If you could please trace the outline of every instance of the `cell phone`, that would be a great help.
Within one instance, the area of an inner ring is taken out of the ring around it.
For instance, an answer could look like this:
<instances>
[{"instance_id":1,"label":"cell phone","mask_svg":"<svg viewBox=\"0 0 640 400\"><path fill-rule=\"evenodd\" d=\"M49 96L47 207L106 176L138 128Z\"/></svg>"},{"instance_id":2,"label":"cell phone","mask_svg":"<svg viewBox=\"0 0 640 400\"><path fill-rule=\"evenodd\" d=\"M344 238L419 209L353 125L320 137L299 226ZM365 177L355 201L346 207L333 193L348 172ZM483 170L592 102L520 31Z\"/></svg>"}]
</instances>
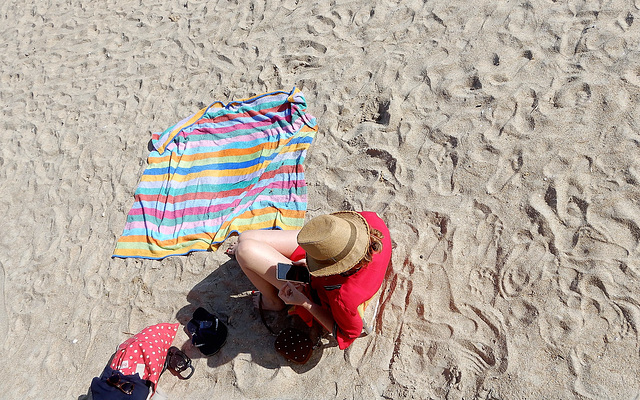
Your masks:
<instances>
[{"instance_id":1,"label":"cell phone","mask_svg":"<svg viewBox=\"0 0 640 400\"><path fill-rule=\"evenodd\" d=\"M305 283L305 284L310 282L310 277L309 270L305 266L301 265L295 265L282 263L278 263L276 269L276 276L278 280Z\"/></svg>"}]
</instances>

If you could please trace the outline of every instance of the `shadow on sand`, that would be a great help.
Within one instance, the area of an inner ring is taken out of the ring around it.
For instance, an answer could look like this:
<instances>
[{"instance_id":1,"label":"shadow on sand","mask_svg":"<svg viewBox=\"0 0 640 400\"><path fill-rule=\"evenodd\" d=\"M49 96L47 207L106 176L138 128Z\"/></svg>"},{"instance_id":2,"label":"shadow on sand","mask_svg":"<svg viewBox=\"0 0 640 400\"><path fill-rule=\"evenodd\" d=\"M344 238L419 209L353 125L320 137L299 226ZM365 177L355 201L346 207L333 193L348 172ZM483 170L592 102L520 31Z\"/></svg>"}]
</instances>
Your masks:
<instances>
[{"instance_id":1,"label":"shadow on sand","mask_svg":"<svg viewBox=\"0 0 640 400\"><path fill-rule=\"evenodd\" d=\"M248 294L254 288L233 258L218 267L194 287L187 296L188 305L178 311L176 317L184 329L197 307L202 307L222 320L228 327L227 341L220 351L212 356L206 357L188 341L180 347L191 359L208 358L207 365L212 369L232 361L237 355L248 354L251 361L265 368L275 369L288 364L294 372L301 374L313 369L320 361L324 348L335 346L335 341L323 340L323 345L316 349L308 362L303 365L288 362L276 352L274 346L275 336L270 333L261 321L259 311L254 308L252 295ZM266 311L264 315L266 321L275 333L289 326L308 329L302 320L288 315L287 311L277 312ZM317 339L317 334L312 336L312 340Z\"/></svg>"},{"instance_id":2,"label":"shadow on sand","mask_svg":"<svg viewBox=\"0 0 640 400\"><path fill-rule=\"evenodd\" d=\"M175 346L180 348L192 359L207 358L207 366L212 369L230 362L240 355L267 369L275 369L288 365L295 373L302 374L314 368L320 361L324 348L338 346L334 339L323 339L322 345L315 349L311 358L303 365L288 362L276 352L274 346L275 338L262 323L258 310L254 308L251 291L255 289L233 258L218 267L190 290L187 296L188 304L177 312L176 317L184 331L193 313L198 307L202 307L222 320L228 326L228 336L225 345L214 355L206 357L188 341L181 343L174 342ZM265 311L265 320L274 331L278 332L285 327L292 326L307 329L305 324L297 317L290 317L286 311L279 312ZM91 400L90 394L81 394L77 400ZM315 341L317 333L311 337Z\"/></svg>"}]
</instances>

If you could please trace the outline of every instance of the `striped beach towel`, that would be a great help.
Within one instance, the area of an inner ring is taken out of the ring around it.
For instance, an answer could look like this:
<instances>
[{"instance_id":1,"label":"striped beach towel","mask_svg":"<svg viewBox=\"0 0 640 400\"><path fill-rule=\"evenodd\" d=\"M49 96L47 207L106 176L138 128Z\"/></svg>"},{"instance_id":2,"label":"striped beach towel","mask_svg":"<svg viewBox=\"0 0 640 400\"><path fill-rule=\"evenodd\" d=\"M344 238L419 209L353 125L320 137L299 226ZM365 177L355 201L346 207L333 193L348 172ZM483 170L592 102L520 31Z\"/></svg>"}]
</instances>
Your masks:
<instances>
[{"instance_id":1,"label":"striped beach towel","mask_svg":"<svg viewBox=\"0 0 640 400\"><path fill-rule=\"evenodd\" d=\"M214 250L232 233L252 229L298 229L303 225L307 199L307 193L302 164L317 130L316 118L306 113L306 102L302 93L295 88L290 92L277 91L226 104L216 102L152 138L154 149L149 155L148 164L134 195L135 201L129 213L123 233L117 243L113 256L158 259L176 255L184 255L194 251Z\"/></svg>"}]
</instances>

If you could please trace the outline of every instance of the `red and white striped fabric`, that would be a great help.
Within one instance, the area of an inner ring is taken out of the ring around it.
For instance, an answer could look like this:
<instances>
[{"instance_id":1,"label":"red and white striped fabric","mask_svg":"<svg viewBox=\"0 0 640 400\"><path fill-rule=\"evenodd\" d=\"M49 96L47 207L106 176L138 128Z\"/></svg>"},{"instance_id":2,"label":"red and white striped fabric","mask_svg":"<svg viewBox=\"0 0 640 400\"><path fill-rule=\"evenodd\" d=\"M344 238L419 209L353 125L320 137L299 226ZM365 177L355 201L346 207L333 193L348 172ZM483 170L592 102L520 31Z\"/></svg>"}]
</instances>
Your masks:
<instances>
[{"instance_id":1,"label":"red and white striped fabric","mask_svg":"<svg viewBox=\"0 0 640 400\"><path fill-rule=\"evenodd\" d=\"M118 347L110 365L112 369L121 371L124 375L133 375L138 373L140 378L148 380L153 383L154 392L166 359L168 350L172 343L176 335L179 324L162 323L148 327L124 342Z\"/></svg>"}]
</instances>

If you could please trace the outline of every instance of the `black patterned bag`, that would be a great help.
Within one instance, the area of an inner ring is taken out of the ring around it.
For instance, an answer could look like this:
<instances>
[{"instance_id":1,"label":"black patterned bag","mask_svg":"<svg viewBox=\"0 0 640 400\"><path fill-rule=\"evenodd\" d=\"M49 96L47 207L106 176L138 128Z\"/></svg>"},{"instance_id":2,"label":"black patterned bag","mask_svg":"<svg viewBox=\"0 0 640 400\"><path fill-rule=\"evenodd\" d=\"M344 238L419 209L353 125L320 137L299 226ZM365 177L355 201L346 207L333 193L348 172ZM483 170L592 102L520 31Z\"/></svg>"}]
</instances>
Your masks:
<instances>
[{"instance_id":1,"label":"black patterned bag","mask_svg":"<svg viewBox=\"0 0 640 400\"><path fill-rule=\"evenodd\" d=\"M276 351L289 361L294 362L299 364L303 364L307 362L311 356L315 347L308 333L292 327L288 327L280 331L277 336L274 344Z\"/></svg>"},{"instance_id":2,"label":"black patterned bag","mask_svg":"<svg viewBox=\"0 0 640 400\"><path fill-rule=\"evenodd\" d=\"M308 330L306 331L291 326L283 329L276 333L265 320L261 299L258 300L260 319L264 325L272 335L277 336L274 345L276 351L289 361L300 364L305 364L311 357L314 349L317 348L320 342L320 336L315 345Z\"/></svg>"}]
</instances>

